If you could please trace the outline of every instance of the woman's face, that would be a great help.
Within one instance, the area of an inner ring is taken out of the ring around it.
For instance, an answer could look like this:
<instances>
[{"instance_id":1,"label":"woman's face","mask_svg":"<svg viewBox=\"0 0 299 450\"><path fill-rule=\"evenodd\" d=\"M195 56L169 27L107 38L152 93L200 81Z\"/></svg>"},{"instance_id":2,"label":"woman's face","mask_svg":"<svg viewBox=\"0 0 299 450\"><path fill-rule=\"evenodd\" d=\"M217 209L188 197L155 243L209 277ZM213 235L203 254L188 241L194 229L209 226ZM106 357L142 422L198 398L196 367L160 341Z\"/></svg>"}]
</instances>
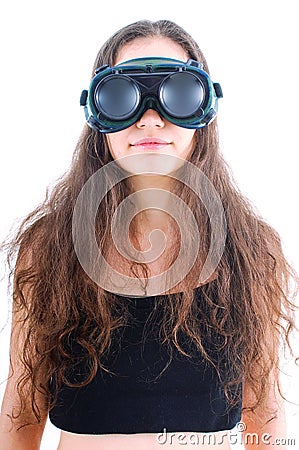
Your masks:
<instances>
[{"instance_id":1,"label":"woman's face","mask_svg":"<svg viewBox=\"0 0 299 450\"><path fill-rule=\"evenodd\" d=\"M187 129L173 124L162 117L154 109L148 109L136 123L129 127L118 132L106 134L109 147L112 157L116 160L125 156L129 155L152 152L166 154L175 156L184 160L189 159L193 146L193 140L195 133L195 129ZM162 37L152 37L150 38L139 38L125 45L119 52L115 61L115 65L127 60L143 57L154 56L164 57L187 61L188 56L181 46L168 38Z\"/></svg>"}]
</instances>

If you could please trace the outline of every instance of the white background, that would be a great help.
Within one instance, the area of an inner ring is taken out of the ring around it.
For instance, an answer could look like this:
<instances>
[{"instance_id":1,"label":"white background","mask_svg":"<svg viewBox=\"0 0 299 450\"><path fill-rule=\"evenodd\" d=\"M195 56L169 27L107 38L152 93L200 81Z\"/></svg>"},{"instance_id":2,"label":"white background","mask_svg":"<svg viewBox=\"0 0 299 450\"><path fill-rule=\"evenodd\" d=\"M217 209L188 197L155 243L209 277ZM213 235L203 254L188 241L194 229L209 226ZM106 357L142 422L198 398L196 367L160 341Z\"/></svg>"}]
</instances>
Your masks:
<instances>
[{"instance_id":1,"label":"white background","mask_svg":"<svg viewBox=\"0 0 299 450\"><path fill-rule=\"evenodd\" d=\"M39 2L30 0L25 2L12 0L2 7L0 32L1 52L1 120L0 185L1 207L0 240L4 239L10 228L43 200L47 186L52 184L69 166L73 150L84 123L84 116L79 104L81 90L88 87L92 66L98 49L109 36L124 25L140 19L170 19L184 27L199 43L207 58L213 80L221 83L225 97L220 101L219 124L222 151L242 192L248 197L262 215L280 234L286 255L297 270L299 266L298 225L298 111L299 89L298 44L299 40L297 4L296 0L272 1L211 1L165 2L152 0L148 2L132 1L120 3L88 0ZM0 393L2 398L8 367L8 353L10 317L6 283L2 281L0 308L0 341ZM283 367L287 375L283 376L287 397L294 402L299 403L299 370L286 361ZM289 437L299 439L298 429L299 407L286 403ZM59 433L51 424L47 424L41 448L52 450L56 449Z\"/></svg>"}]
</instances>

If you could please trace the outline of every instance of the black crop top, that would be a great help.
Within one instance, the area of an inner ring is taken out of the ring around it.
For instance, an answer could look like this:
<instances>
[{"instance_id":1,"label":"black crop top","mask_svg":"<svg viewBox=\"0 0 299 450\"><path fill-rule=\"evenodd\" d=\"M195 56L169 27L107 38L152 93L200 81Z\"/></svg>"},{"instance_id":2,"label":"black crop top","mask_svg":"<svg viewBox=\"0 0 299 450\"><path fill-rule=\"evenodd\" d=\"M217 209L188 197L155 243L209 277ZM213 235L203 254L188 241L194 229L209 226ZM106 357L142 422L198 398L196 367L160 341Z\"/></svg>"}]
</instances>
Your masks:
<instances>
[{"instance_id":1,"label":"black crop top","mask_svg":"<svg viewBox=\"0 0 299 450\"><path fill-rule=\"evenodd\" d=\"M78 388L64 386L58 390L58 401L50 411L49 416L51 422L57 427L65 431L82 434L126 434L172 432L213 432L232 429L241 419L241 384L239 388L240 401L237 406L229 409L223 389L220 385L216 370L197 353L196 358L187 358L174 347L172 360L164 372L163 370L169 361L169 354L157 340L148 337L142 346L142 331L146 320L153 307L156 296L129 299L130 309L138 320L138 324L125 328L121 343L121 350L114 354L111 350L103 364L118 376L99 370L95 378L86 386ZM196 295L200 297L200 288L195 288Z\"/></svg>"}]
</instances>

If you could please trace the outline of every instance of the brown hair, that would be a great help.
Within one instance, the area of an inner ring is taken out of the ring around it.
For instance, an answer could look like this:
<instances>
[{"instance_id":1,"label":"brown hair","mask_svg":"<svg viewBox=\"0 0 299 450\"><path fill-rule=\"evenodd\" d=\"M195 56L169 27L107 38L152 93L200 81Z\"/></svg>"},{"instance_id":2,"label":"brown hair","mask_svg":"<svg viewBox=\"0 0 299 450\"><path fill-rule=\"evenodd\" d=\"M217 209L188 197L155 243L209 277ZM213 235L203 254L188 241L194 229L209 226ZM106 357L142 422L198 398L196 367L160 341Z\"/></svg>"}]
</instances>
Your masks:
<instances>
[{"instance_id":1,"label":"brown hair","mask_svg":"<svg viewBox=\"0 0 299 450\"><path fill-rule=\"evenodd\" d=\"M224 251L217 268L217 278L201 286L202 302L196 302L193 290L202 264L195 264L193 272L186 282L186 291L182 294L165 295L157 300L163 307L159 338L171 348L173 344L181 353L188 354L181 344L183 335L216 367L231 405L239 400L232 394L244 379L252 388L257 401L250 406L252 410L265 402L271 371L279 366L277 343L281 338L290 348L289 335L295 327L293 314L294 306L292 301L298 290L298 277L284 256L279 235L254 209L251 203L241 194L233 177L219 150L216 120L207 127L196 131L196 137L190 161L206 175L220 196L227 223L227 233ZM74 360L69 342L74 342L81 347L89 369L89 375L81 385L86 385L95 375L98 369L110 370L101 364L101 357L109 348L112 336L129 321L127 302L101 288L87 276L78 261L72 241L72 214L79 193L89 178L99 169L112 161L105 137L85 125L77 145L70 170L59 180L52 192L48 192L44 202L25 218L13 239L7 245L10 276L14 275L14 310L22 315L26 332L21 352L24 369L19 379L18 390L22 402L18 416L24 417L29 392L32 410L39 421L40 413L36 400L37 391L49 395L49 382L54 376L57 383L70 383L66 375ZM156 22L140 21L127 26L116 33L103 45L96 58L93 71L102 64L113 64L120 49L135 38L158 36L167 37L180 45L190 57L203 62L204 69L208 72L207 63L199 47L189 34L173 22L162 20ZM119 183L111 189L100 206L96 226L97 238L103 254L107 254L111 238L109 232L112 214L129 192L126 183ZM206 256L209 246L209 220L204 208L185 184L176 193L193 212L202 238L201 249ZM204 344L209 338L216 342L219 359L212 360ZM223 363L229 368L225 376L219 370ZM135 264L147 273L146 264ZM11 263L18 252L17 265Z\"/></svg>"}]
</instances>

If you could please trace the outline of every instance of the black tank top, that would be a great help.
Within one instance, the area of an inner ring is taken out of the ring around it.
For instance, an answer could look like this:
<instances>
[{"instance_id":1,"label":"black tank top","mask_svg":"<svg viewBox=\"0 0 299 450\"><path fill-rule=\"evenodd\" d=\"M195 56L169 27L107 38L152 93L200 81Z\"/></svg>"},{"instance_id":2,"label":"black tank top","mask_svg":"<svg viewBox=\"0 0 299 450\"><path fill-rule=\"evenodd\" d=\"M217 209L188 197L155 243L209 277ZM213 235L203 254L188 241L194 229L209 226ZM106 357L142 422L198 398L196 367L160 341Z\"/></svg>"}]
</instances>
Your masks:
<instances>
[{"instance_id":1,"label":"black tank top","mask_svg":"<svg viewBox=\"0 0 299 450\"><path fill-rule=\"evenodd\" d=\"M156 338L147 337L144 343L142 336L144 325L154 305L156 296L137 298L124 298L124 301L129 301L130 309L138 321L134 325L125 327L121 342L121 347L112 345L107 357L101 362L112 371L116 376L99 369L96 376L88 385L78 388L64 386L59 389L57 402L49 413L50 421L57 427L65 431L82 434L126 434L172 432L213 432L232 429L241 419L241 392L242 384L237 392L240 396L238 405L230 409L215 368L198 353L192 358L185 357L174 346L171 362L168 366L169 354ZM195 288L196 296L200 299L201 288ZM54 389L53 380L49 390ZM76 380L76 370L72 375Z\"/></svg>"}]
</instances>

